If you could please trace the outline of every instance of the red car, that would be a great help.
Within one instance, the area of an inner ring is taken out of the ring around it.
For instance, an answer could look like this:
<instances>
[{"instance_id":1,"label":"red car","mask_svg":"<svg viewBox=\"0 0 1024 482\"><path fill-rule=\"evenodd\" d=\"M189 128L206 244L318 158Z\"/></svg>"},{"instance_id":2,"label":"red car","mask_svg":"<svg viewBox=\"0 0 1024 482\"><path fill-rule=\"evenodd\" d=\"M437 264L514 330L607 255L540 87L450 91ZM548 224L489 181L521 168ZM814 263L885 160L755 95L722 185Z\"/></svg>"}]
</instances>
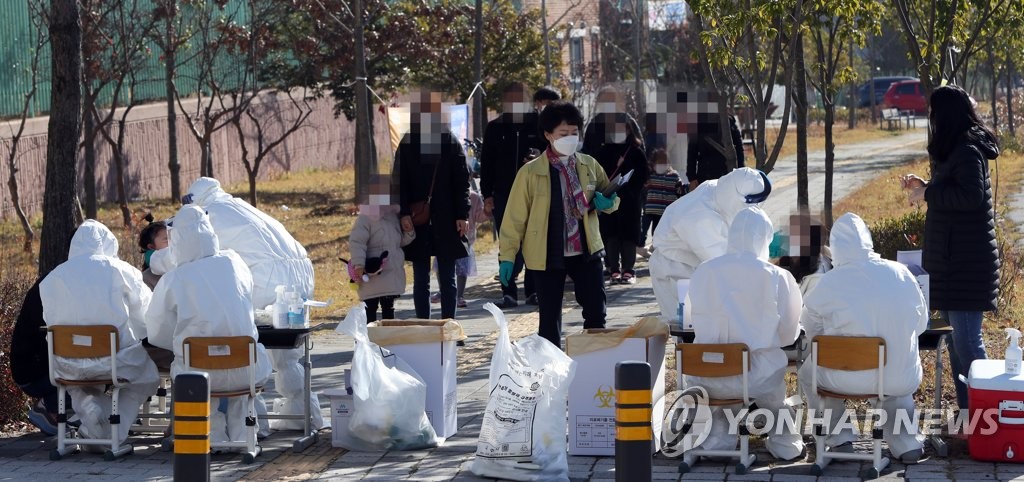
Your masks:
<instances>
[{"instance_id":1,"label":"red car","mask_svg":"<svg viewBox=\"0 0 1024 482\"><path fill-rule=\"evenodd\" d=\"M892 83L884 95L883 100L883 105L887 108L896 108L902 111L912 111L919 115L927 115L927 102L919 80L907 80Z\"/></svg>"}]
</instances>

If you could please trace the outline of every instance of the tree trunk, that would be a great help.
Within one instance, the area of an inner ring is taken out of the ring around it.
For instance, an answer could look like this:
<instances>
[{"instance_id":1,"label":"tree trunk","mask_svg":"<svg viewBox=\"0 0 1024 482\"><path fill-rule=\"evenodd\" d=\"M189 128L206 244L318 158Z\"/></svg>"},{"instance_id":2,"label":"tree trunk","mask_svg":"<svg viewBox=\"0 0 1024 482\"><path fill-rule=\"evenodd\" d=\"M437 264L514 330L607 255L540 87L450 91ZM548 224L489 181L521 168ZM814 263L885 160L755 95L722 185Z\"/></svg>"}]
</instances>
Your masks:
<instances>
[{"instance_id":1,"label":"tree trunk","mask_svg":"<svg viewBox=\"0 0 1024 482\"><path fill-rule=\"evenodd\" d=\"M376 153L373 147L373 140L371 103L366 83L366 74L364 36L364 26L365 14L362 0L354 0L353 5L354 13L356 17L355 44L355 71L354 76L357 80L355 88L356 104L356 140L354 148L354 158L356 173L356 186L357 202L361 202L368 198L370 176L377 172L377 164Z\"/></svg>"},{"instance_id":2,"label":"tree trunk","mask_svg":"<svg viewBox=\"0 0 1024 482\"><path fill-rule=\"evenodd\" d=\"M474 58L473 63L474 85L483 81L483 68L482 64L483 48L483 0L475 0L474 25ZM472 133L469 138L478 138L482 139L483 135L486 117L483 101L482 92L476 92L474 87L472 110Z\"/></svg>"},{"instance_id":3,"label":"tree trunk","mask_svg":"<svg viewBox=\"0 0 1024 482\"><path fill-rule=\"evenodd\" d=\"M1007 119L1008 129L1012 137L1015 136L1015 123L1013 107L1014 103L1014 88L1015 66L1014 62L1011 57L1008 63L1007 69Z\"/></svg>"},{"instance_id":4,"label":"tree trunk","mask_svg":"<svg viewBox=\"0 0 1024 482\"><path fill-rule=\"evenodd\" d=\"M849 88L848 113L848 129L852 129L856 128L856 120L857 102L856 95L857 91L855 83L851 81ZM850 37L848 48L848 59L850 67L853 68L854 62L854 46L852 36ZM829 210L831 210L830 199L826 199Z\"/></svg>"},{"instance_id":5,"label":"tree trunk","mask_svg":"<svg viewBox=\"0 0 1024 482\"><path fill-rule=\"evenodd\" d=\"M76 228L75 215L77 208L77 199L75 191L76 155L81 126L82 96L82 31L78 0L51 0L50 6L49 27L51 54L51 106L48 128L47 155L42 228L39 259L39 278L43 277L67 259L70 241Z\"/></svg>"},{"instance_id":6,"label":"tree trunk","mask_svg":"<svg viewBox=\"0 0 1024 482\"><path fill-rule=\"evenodd\" d=\"M212 154L212 141L211 136L208 134L202 138L200 142L201 146L201 176L215 178L213 171Z\"/></svg>"},{"instance_id":7,"label":"tree trunk","mask_svg":"<svg viewBox=\"0 0 1024 482\"><path fill-rule=\"evenodd\" d=\"M89 109L95 103L91 96L87 94L84 99L86 103L84 115L83 129L84 145L84 166L83 179L85 202L85 215L87 219L95 219L97 215L96 180L95 174L96 156L95 144L97 133L95 119ZM86 92L88 92L88 83L86 87Z\"/></svg>"},{"instance_id":8,"label":"tree trunk","mask_svg":"<svg viewBox=\"0 0 1024 482\"><path fill-rule=\"evenodd\" d=\"M998 118L998 111L997 107L998 93L998 78L999 74L995 65L994 59L991 52L988 57L991 76L990 95L992 118L992 128L997 130L999 125Z\"/></svg>"},{"instance_id":9,"label":"tree trunk","mask_svg":"<svg viewBox=\"0 0 1024 482\"><path fill-rule=\"evenodd\" d=\"M35 235L28 218L24 210L21 205L19 188L16 176L17 170L13 162L8 162L9 176L7 182L12 203L24 234L23 252L32 253L32 245ZM16 144L12 143L11 150L11 157L14 158L16 150Z\"/></svg>"},{"instance_id":10,"label":"tree trunk","mask_svg":"<svg viewBox=\"0 0 1024 482\"><path fill-rule=\"evenodd\" d=\"M831 228L833 221L833 197L834 175L835 146L834 137L835 109L834 103L825 103L824 107L825 111L825 170L823 207L822 216L823 225L828 228Z\"/></svg>"},{"instance_id":11,"label":"tree trunk","mask_svg":"<svg viewBox=\"0 0 1024 482\"><path fill-rule=\"evenodd\" d=\"M254 170L247 169L247 172L249 184L249 203L254 207L256 207L258 202L257 189L257 177L258 173Z\"/></svg>"},{"instance_id":12,"label":"tree trunk","mask_svg":"<svg viewBox=\"0 0 1024 482\"><path fill-rule=\"evenodd\" d=\"M167 48L164 53L165 59L165 81L167 112L168 136L168 167L170 175L170 195L172 203L178 202L182 196L180 176L180 165L178 157L177 132L177 116L174 98L175 87L174 83L175 75L175 45L176 37L174 21L174 16L170 14L174 9L168 9L168 15L166 21L166 35L165 40Z\"/></svg>"},{"instance_id":13,"label":"tree trunk","mask_svg":"<svg viewBox=\"0 0 1024 482\"><path fill-rule=\"evenodd\" d=\"M122 214L123 225L128 228L132 227L132 221L131 212L128 205L128 198L126 190L124 171L124 159L125 119L122 119L118 127L118 137L116 145L112 146L117 178L115 182L117 190L119 206Z\"/></svg>"},{"instance_id":14,"label":"tree trunk","mask_svg":"<svg viewBox=\"0 0 1024 482\"><path fill-rule=\"evenodd\" d=\"M793 72L793 90L792 95L796 111L797 167L797 205L801 214L809 214L808 158L807 132L808 106L806 82L806 74L803 45L803 37L801 33L793 40L797 43L794 48L795 61Z\"/></svg>"}]
</instances>

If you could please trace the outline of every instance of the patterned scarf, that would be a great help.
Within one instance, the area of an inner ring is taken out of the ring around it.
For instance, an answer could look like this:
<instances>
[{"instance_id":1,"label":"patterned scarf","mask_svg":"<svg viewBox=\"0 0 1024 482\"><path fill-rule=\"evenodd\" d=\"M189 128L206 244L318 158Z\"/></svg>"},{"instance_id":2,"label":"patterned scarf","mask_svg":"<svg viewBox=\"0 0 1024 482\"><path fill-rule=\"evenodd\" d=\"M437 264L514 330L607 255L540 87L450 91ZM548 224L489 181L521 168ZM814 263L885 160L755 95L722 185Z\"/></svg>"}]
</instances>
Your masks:
<instances>
[{"instance_id":1,"label":"patterned scarf","mask_svg":"<svg viewBox=\"0 0 1024 482\"><path fill-rule=\"evenodd\" d=\"M565 221L565 228L567 244L566 248L572 251L579 252L583 251L580 223L588 209L588 204L576 171L576 165L577 161L575 153L570 156L565 164L560 161L558 153L549 147L547 151L547 156L551 164L560 175L563 183L571 194L562 193L563 209Z\"/></svg>"}]
</instances>

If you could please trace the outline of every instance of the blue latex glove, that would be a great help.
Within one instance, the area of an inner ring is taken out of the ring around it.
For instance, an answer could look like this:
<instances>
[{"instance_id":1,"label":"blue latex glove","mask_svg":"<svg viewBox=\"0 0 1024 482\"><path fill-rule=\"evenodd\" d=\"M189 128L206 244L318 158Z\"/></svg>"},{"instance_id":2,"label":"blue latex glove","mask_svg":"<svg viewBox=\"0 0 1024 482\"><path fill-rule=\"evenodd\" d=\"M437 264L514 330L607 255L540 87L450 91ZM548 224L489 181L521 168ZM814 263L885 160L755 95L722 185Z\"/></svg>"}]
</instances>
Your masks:
<instances>
[{"instance_id":1,"label":"blue latex glove","mask_svg":"<svg viewBox=\"0 0 1024 482\"><path fill-rule=\"evenodd\" d=\"M500 261L499 266L499 276L501 284L505 286L508 286L512 278L513 273L514 269L513 266L513 262L509 261Z\"/></svg>"},{"instance_id":2,"label":"blue latex glove","mask_svg":"<svg viewBox=\"0 0 1024 482\"><path fill-rule=\"evenodd\" d=\"M606 197L600 192L596 192L592 201L594 206L596 210L603 211L612 207L617 194L613 194L611 198Z\"/></svg>"}]
</instances>

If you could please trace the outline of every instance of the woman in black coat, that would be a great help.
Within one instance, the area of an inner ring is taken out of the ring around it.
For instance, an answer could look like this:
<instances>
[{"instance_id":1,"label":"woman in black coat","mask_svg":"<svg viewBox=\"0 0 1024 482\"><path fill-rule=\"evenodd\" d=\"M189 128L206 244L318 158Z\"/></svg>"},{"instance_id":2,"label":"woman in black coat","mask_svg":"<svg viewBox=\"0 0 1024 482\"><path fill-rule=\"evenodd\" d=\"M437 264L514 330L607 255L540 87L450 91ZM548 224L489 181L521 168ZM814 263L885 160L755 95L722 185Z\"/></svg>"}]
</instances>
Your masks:
<instances>
[{"instance_id":1,"label":"woman in black coat","mask_svg":"<svg viewBox=\"0 0 1024 482\"><path fill-rule=\"evenodd\" d=\"M592 119L586 130L583 153L590 155L599 162L610 179L618 174L625 175L633 170L631 178L617 193L620 199L619 209L609 214L600 214L600 232L605 245L605 267L610 274L612 283L635 284L634 267L637 255L637 249L641 244L641 229L644 194L643 190L648 177L648 166L644 149L635 121L627 113L600 113Z\"/></svg>"},{"instance_id":2,"label":"woman in black coat","mask_svg":"<svg viewBox=\"0 0 1024 482\"><path fill-rule=\"evenodd\" d=\"M440 294L442 319L454 319L456 310L456 287L455 260L468 256L467 221L470 207L469 194L469 172L463 150L440 116L441 106L439 98L424 97L419 103L413 102L413 121L410 132L403 137L395 156L395 161L400 191L401 221L404 230L413 227L414 212L426 201L429 205L429 220L424 224L415 226L416 239L404 249L405 258L413 264L414 287L413 294L416 316L428 320L431 311L429 281L432 257L437 257L437 276Z\"/></svg>"},{"instance_id":3,"label":"woman in black coat","mask_svg":"<svg viewBox=\"0 0 1024 482\"><path fill-rule=\"evenodd\" d=\"M974 102L964 90L953 85L936 88L930 98L930 122L931 133L928 149L931 159L932 179L927 182L913 174L903 177L903 187L911 190L910 202L926 201L927 205L923 259L924 268L930 275L930 308L942 311L953 328L952 345L949 353L960 409L967 409L967 388L956 375L966 376L973 360L987 358L982 336L983 312L996 310L999 282L1000 259L997 250L989 162L999 155L998 142L995 135L982 123L974 109Z\"/></svg>"}]
</instances>

